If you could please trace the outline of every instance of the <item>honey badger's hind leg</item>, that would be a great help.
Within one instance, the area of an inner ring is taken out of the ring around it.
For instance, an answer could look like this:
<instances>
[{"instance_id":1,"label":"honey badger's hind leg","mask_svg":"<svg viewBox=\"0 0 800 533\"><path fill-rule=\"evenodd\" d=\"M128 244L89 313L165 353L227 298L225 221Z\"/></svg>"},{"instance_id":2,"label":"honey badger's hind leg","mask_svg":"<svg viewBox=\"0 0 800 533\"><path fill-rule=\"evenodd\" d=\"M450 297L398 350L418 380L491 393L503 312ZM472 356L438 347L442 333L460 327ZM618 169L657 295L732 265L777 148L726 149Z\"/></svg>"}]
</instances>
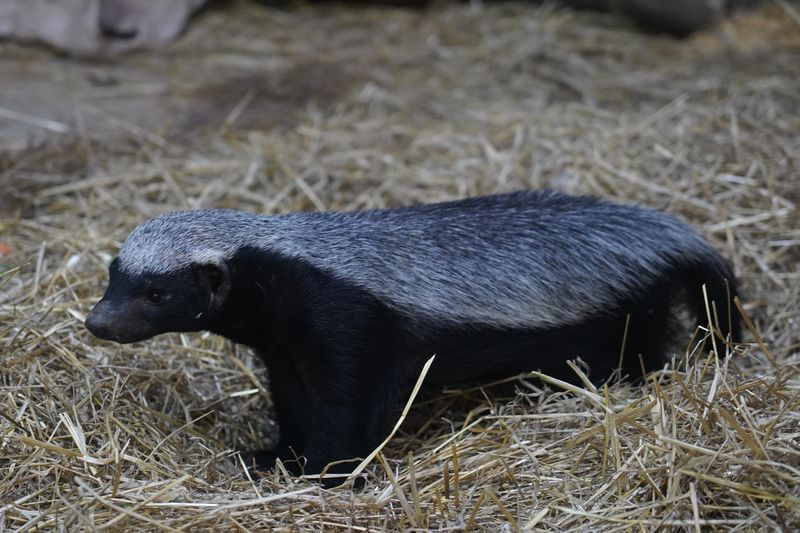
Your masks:
<instances>
[{"instance_id":1,"label":"honey badger's hind leg","mask_svg":"<svg viewBox=\"0 0 800 533\"><path fill-rule=\"evenodd\" d=\"M646 374L662 366L666 362L669 339L676 334L676 326L672 313L674 301L674 284L667 279L654 284L640 297L632 300L621 306L613 325L612 330L616 335L619 359L615 367L619 369L619 377L637 382L644 378Z\"/></svg>"},{"instance_id":2,"label":"honey badger's hind leg","mask_svg":"<svg viewBox=\"0 0 800 533\"><path fill-rule=\"evenodd\" d=\"M650 285L637 296L624 301L604 319L599 319L596 323L598 338L604 338L603 344L606 348L606 356L589 360L593 378L607 376L626 380L638 383L649 373L662 367L669 362L673 355L680 357L685 346L685 341L690 338L694 327L705 324L704 315L698 314L705 304L698 301L701 290L700 285L682 273L669 273Z\"/></svg>"},{"instance_id":3,"label":"honey badger's hind leg","mask_svg":"<svg viewBox=\"0 0 800 533\"><path fill-rule=\"evenodd\" d=\"M707 329L711 327L717 336L737 342L741 339L740 316L734 306L733 299L737 294L736 281L728 266L720 259L677 268L647 289L642 296L622 306L622 314L615 328L625 331L624 348L620 350L622 357L621 374L637 378L642 377L642 366L648 373L664 365L673 350L678 358L683 355L685 343L692 335L694 328Z\"/></svg>"}]
</instances>

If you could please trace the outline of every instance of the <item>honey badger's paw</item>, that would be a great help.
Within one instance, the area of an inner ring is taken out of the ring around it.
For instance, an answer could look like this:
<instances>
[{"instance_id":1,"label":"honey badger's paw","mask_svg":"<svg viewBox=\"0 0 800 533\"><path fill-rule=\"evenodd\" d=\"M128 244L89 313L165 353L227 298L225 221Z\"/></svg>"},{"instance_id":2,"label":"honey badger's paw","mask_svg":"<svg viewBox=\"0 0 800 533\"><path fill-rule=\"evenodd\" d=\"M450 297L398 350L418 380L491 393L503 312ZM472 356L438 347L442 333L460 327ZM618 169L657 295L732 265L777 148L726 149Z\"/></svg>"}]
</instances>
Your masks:
<instances>
[{"instance_id":1,"label":"honey badger's paw","mask_svg":"<svg viewBox=\"0 0 800 533\"><path fill-rule=\"evenodd\" d=\"M291 476L298 477L308 473L305 467L310 466L312 479L319 482L325 488L333 488L342 484L353 470L357 462L349 461L335 462L320 468L308 465L305 457L295 457L290 459L285 457L280 459L283 469ZM251 477L255 478L268 472L274 468L279 457L274 450L257 450L253 451L239 451ZM356 490L362 489L366 481L363 475L355 478L353 486ZM319 478L313 477L320 474Z\"/></svg>"},{"instance_id":2,"label":"honey badger's paw","mask_svg":"<svg viewBox=\"0 0 800 533\"><path fill-rule=\"evenodd\" d=\"M244 463L251 472L266 472L274 467L278 457L276 453L272 450L263 450L240 451L239 452Z\"/></svg>"},{"instance_id":3,"label":"honey badger's paw","mask_svg":"<svg viewBox=\"0 0 800 533\"><path fill-rule=\"evenodd\" d=\"M0 38L42 42L60 50L73 54L82 55L109 56L140 47L155 47L170 41L182 31L192 13L204 4L207 0L58 0L3 0L0 4Z\"/></svg>"}]
</instances>

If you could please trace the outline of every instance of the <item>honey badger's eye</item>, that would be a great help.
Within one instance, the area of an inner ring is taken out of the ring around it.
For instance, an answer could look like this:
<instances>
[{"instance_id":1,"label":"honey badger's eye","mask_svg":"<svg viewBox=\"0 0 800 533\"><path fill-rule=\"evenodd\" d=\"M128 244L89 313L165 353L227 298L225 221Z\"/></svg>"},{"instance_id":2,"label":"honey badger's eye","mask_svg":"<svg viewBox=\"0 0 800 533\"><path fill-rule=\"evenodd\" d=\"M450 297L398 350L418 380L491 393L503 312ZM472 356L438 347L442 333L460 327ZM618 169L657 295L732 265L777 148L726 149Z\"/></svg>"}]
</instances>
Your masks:
<instances>
[{"instance_id":1,"label":"honey badger's eye","mask_svg":"<svg viewBox=\"0 0 800 533\"><path fill-rule=\"evenodd\" d=\"M160 290L156 289L151 289L147 294L147 298L150 303L154 304L158 304L162 302L163 298L163 294Z\"/></svg>"}]
</instances>

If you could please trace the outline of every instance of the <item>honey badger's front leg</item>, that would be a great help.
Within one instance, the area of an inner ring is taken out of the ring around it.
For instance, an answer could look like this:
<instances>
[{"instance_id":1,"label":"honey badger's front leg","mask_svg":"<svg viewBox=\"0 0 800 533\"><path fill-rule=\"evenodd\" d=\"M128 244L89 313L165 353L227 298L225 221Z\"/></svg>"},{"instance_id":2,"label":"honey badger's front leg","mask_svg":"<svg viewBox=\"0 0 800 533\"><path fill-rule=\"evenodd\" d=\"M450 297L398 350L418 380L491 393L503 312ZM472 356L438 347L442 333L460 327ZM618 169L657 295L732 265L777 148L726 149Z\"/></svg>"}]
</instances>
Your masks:
<instances>
[{"instance_id":1,"label":"honey badger's front leg","mask_svg":"<svg viewBox=\"0 0 800 533\"><path fill-rule=\"evenodd\" d=\"M343 372L338 372L333 368L323 374L311 373L302 378L297 370L286 365L273 364L269 369L272 398L278 422L280 437L274 449L257 452L254 456L257 468L263 470L271 468L276 459L281 459L288 471L296 475L321 473L330 462L343 461L326 470L331 473L349 473L358 464L358 459L370 452L378 442L377 436L371 436L366 428L374 412L375 399L365 395L364 388L357 385ZM325 486L335 486L342 478L323 478ZM348 382L348 388L341 385Z\"/></svg>"},{"instance_id":2,"label":"honey badger's front leg","mask_svg":"<svg viewBox=\"0 0 800 533\"><path fill-rule=\"evenodd\" d=\"M400 387L377 378L368 383L354 383L351 375L334 370L323 375L313 375L302 382L296 379L283 381L289 374L283 369L276 371L274 366L270 371L272 386L271 392L279 426L280 438L274 449L255 453L256 467L263 470L271 468L278 457L292 474L349 474L383 439L393 418L391 411L399 396ZM329 487L337 485L345 478L328 476L322 479L323 484Z\"/></svg>"},{"instance_id":3,"label":"honey badger's front leg","mask_svg":"<svg viewBox=\"0 0 800 533\"><path fill-rule=\"evenodd\" d=\"M408 351L400 348L404 344L400 338L398 323L402 319L374 298L355 287L343 286L337 281L317 278L303 299L304 303L282 322L278 323L277 348L259 350L268 367L271 393L281 436L274 450L258 452L253 456L259 469L269 469L278 457L290 472L297 474L347 474L382 441L394 419L392 412L413 376L414 365ZM323 484L330 487L339 484L344 477L323 477Z\"/></svg>"},{"instance_id":4,"label":"honey badger's front leg","mask_svg":"<svg viewBox=\"0 0 800 533\"><path fill-rule=\"evenodd\" d=\"M260 450L247 454L249 458L248 462L258 470L268 470L274 466L276 459L280 458L292 472L299 473L295 461L303 452L308 435L310 408L308 394L295 368L288 364L280 364L275 360L288 361L288 356L284 355L280 358L270 358L273 362L269 367L269 382L273 406L277 420L279 431L279 440L273 448Z\"/></svg>"}]
</instances>

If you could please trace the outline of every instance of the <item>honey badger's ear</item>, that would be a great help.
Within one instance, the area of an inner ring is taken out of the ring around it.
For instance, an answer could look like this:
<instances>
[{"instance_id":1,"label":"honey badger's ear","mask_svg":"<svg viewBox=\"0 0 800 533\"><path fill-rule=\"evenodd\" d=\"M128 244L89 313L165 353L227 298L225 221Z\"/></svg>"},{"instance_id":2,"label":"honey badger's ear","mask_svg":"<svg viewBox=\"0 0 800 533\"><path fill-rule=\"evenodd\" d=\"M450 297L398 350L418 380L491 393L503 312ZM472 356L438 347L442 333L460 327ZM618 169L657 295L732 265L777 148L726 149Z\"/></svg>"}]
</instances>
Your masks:
<instances>
[{"instance_id":1,"label":"honey badger's ear","mask_svg":"<svg viewBox=\"0 0 800 533\"><path fill-rule=\"evenodd\" d=\"M209 302L211 306L221 305L225 300L229 294L231 285L229 269L225 263L221 262L204 264L198 266L198 278L200 282L205 288L210 296Z\"/></svg>"}]
</instances>

